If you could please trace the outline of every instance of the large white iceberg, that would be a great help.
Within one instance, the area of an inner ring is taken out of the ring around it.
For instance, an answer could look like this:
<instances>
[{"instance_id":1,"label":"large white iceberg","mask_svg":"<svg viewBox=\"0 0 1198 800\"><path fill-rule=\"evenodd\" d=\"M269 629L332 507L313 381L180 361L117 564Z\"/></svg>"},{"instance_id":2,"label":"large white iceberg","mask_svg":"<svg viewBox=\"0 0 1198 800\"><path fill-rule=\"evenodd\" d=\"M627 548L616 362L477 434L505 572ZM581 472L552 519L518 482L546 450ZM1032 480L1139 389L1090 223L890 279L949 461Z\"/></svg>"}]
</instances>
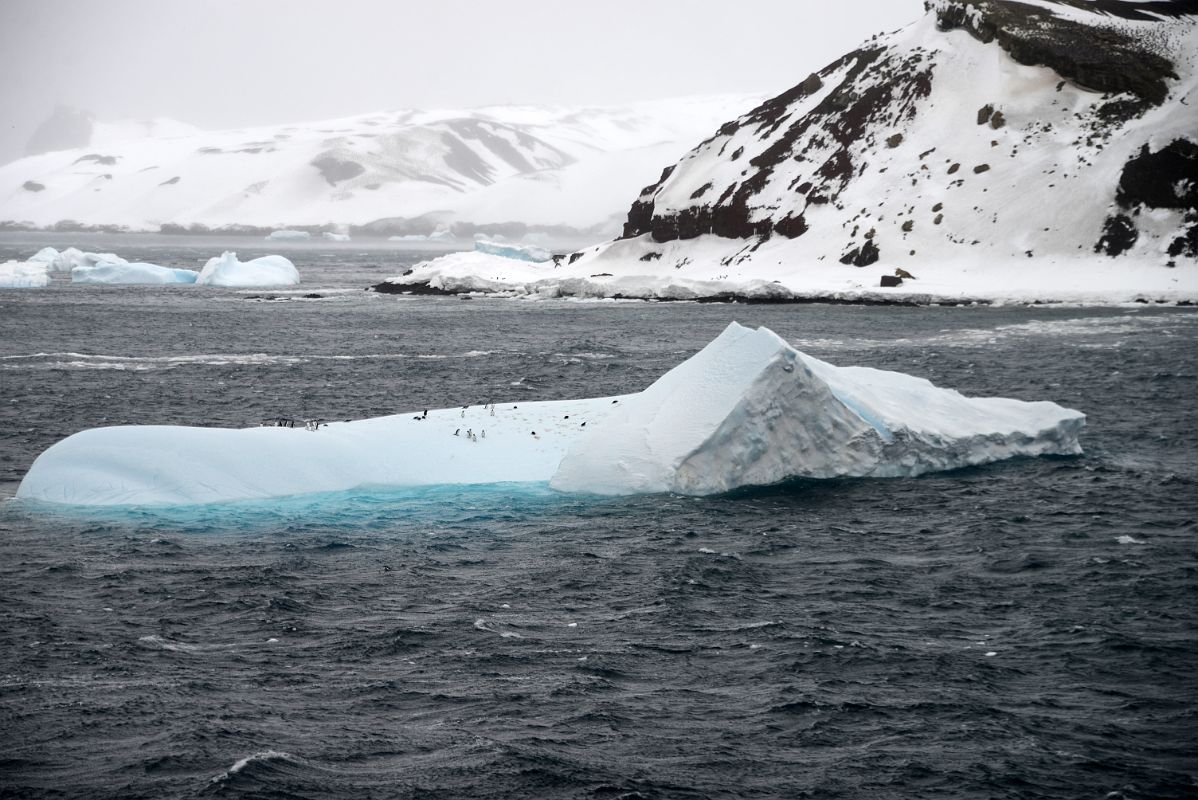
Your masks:
<instances>
[{"instance_id":1,"label":"large white iceberg","mask_svg":"<svg viewBox=\"0 0 1198 800\"><path fill-rule=\"evenodd\" d=\"M270 241L306 241L311 239L311 233L307 231L285 229L273 231L265 238Z\"/></svg>"},{"instance_id":2,"label":"large white iceberg","mask_svg":"<svg viewBox=\"0 0 1198 800\"><path fill-rule=\"evenodd\" d=\"M76 266L71 271L72 282L87 284L151 285L166 284L194 284L199 274L196 270L165 267L145 262L131 262L113 263L103 262L94 266Z\"/></svg>"},{"instance_id":3,"label":"large white iceberg","mask_svg":"<svg viewBox=\"0 0 1198 800\"><path fill-rule=\"evenodd\" d=\"M210 259L199 273L196 283L232 287L258 287L296 285L300 283L300 275L291 261L280 255L268 255L242 262L237 259L236 253L226 251L221 256Z\"/></svg>"},{"instance_id":4,"label":"large white iceberg","mask_svg":"<svg viewBox=\"0 0 1198 800\"><path fill-rule=\"evenodd\" d=\"M12 261L0 263L0 288L44 288L50 283L49 269L50 265L44 262L31 260L22 262Z\"/></svg>"},{"instance_id":5,"label":"large white iceberg","mask_svg":"<svg viewBox=\"0 0 1198 800\"><path fill-rule=\"evenodd\" d=\"M1050 403L998 398L968 398L909 375L859 367L839 368L800 353L767 329L751 330L733 323L712 343L638 394L594 399L492 405L430 411L314 426L225 429L170 426L125 426L86 430L60 441L37 458L18 489L17 497L78 505L172 505L260 499L378 487L544 482L561 491L603 494L670 492L703 495L802 477L872 476L898 477L985 463L1018 455L1077 454L1084 414Z\"/></svg>"}]
</instances>

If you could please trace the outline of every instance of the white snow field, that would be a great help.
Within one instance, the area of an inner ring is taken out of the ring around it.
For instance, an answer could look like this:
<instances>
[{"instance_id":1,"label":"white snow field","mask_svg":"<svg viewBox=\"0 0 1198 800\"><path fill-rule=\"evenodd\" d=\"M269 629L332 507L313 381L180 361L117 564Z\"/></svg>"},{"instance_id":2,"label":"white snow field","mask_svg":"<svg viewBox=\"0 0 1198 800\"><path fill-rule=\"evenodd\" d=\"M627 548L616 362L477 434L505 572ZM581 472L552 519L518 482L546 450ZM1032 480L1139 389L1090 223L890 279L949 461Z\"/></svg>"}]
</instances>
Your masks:
<instances>
[{"instance_id":1,"label":"white snow field","mask_svg":"<svg viewBox=\"0 0 1198 800\"><path fill-rule=\"evenodd\" d=\"M39 154L0 166L0 218L44 228L66 219L86 224L117 224L135 231L157 231L163 224L220 226L245 225L266 228L332 224L359 225L396 218L426 220L428 232L463 222L481 225L514 222L594 232L596 239L619 232L630 198L725 121L743 113L763 99L759 94L665 100L613 107L490 107L469 109L403 110L299 124L205 132L186 127L112 127L84 148ZM426 234L426 230L394 230L398 234Z\"/></svg>"},{"instance_id":2,"label":"white snow field","mask_svg":"<svg viewBox=\"0 0 1198 800\"><path fill-rule=\"evenodd\" d=\"M195 282L199 284L232 287L264 287L296 285L300 283L300 276L292 261L280 255L267 255L244 262L239 261L234 252L226 251L221 256L211 258L200 272Z\"/></svg>"},{"instance_id":3,"label":"white snow field","mask_svg":"<svg viewBox=\"0 0 1198 800\"><path fill-rule=\"evenodd\" d=\"M539 482L565 492L616 495L666 491L702 495L803 477L867 476L898 477L985 463L1019 455L1077 454L1084 414L1050 403L997 398L970 399L912 376L866 368L839 368L800 353L766 328L752 330L733 323L715 341L636 395L421 411L317 427L222 429L170 426L126 426L85 430L54 445L37 458L17 490L18 498L76 505L180 505L262 499L370 488Z\"/></svg>"},{"instance_id":4,"label":"white snow field","mask_svg":"<svg viewBox=\"0 0 1198 800\"><path fill-rule=\"evenodd\" d=\"M43 261L8 261L0 264L0 289L44 288L50 283L49 265Z\"/></svg>"},{"instance_id":5,"label":"white snow field","mask_svg":"<svg viewBox=\"0 0 1198 800\"><path fill-rule=\"evenodd\" d=\"M181 284L194 284L199 274L196 270L171 268L144 262L127 262L123 261L119 263L102 262L94 266L76 266L71 271L71 282L86 284L136 285Z\"/></svg>"}]
</instances>

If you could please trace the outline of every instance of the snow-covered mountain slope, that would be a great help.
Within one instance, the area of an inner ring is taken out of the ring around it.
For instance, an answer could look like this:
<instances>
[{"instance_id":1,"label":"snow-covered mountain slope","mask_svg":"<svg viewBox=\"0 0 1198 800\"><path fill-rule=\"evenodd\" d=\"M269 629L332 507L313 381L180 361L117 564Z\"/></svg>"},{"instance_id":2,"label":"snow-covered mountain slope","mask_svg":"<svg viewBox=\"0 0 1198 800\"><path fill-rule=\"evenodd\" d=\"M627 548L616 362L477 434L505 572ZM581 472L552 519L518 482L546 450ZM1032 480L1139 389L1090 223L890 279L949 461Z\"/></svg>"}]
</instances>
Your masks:
<instances>
[{"instance_id":1,"label":"snow-covered mountain slope","mask_svg":"<svg viewBox=\"0 0 1198 800\"><path fill-rule=\"evenodd\" d=\"M157 230L162 226L248 226L266 228L328 225L363 226L378 233L429 233L461 222L476 225L512 223L606 234L619 232L629 196L729 117L755 105L760 97L718 95L610 108L493 107L481 109L382 113L320 123L202 133L184 131L159 138L135 135L114 141L115 126L100 126L88 146L32 156L0 167L0 221L46 228L67 219L86 225L121 225L136 230Z\"/></svg>"},{"instance_id":2,"label":"snow-covered mountain slope","mask_svg":"<svg viewBox=\"0 0 1198 800\"><path fill-rule=\"evenodd\" d=\"M622 237L541 274L491 283L546 293L667 297L724 294L783 299L795 296L973 298L1122 301L1144 294L1153 299L1198 301L1198 3L1109 0L932 0L923 19L895 33L877 36L786 92L727 124L663 173L632 205ZM437 262L403 279L409 282L470 284L469 270ZM896 268L918 277L898 288L881 288L881 277L894 280Z\"/></svg>"},{"instance_id":3,"label":"snow-covered mountain slope","mask_svg":"<svg viewBox=\"0 0 1198 800\"><path fill-rule=\"evenodd\" d=\"M131 139L186 136L199 133L199 129L181 122L165 118L132 121L104 122L95 120L92 114L84 110L60 105L35 131L26 146L26 155L36 155L53 151L92 147L101 148Z\"/></svg>"}]
</instances>

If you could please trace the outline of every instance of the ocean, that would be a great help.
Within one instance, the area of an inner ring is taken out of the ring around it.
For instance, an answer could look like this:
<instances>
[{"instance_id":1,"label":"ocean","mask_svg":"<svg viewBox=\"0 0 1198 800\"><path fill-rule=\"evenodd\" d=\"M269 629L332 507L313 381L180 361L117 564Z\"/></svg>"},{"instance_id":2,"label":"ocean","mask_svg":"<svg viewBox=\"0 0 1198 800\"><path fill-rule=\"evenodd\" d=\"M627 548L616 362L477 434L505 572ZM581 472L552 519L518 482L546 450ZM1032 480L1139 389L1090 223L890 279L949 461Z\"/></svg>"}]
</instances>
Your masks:
<instances>
[{"instance_id":1,"label":"ocean","mask_svg":"<svg viewBox=\"0 0 1198 800\"><path fill-rule=\"evenodd\" d=\"M429 254L353 242L320 246L142 236L89 238L84 247L191 269L226 248L244 257L284 251L305 277L295 290L71 286L0 292L0 798L171 798L222 795L268 798L1196 797L1198 789L1198 312L1179 308L907 307L540 301L377 295L362 290ZM731 321L767 327L822 360L909 372L968 394L1053 400L1088 414L1082 457L1025 459L911 479L804 481L703 499L669 495L611 498L560 495L538 485L375 491L222 506L88 511L28 505L11 499L26 468L45 447L82 428L119 424L255 425L269 417L348 419L477 402L562 399L637 391L706 344ZM0 260L81 240L5 234Z\"/></svg>"}]
</instances>

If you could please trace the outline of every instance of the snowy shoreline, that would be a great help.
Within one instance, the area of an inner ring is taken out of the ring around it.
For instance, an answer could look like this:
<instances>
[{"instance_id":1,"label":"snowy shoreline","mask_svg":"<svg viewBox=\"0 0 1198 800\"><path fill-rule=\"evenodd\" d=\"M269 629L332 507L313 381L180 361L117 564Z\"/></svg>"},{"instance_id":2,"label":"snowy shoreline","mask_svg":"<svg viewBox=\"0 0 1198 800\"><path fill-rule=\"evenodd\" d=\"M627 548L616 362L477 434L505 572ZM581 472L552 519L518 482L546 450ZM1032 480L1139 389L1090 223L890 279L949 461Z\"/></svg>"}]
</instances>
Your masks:
<instances>
[{"instance_id":1,"label":"snowy shoreline","mask_svg":"<svg viewBox=\"0 0 1198 800\"><path fill-rule=\"evenodd\" d=\"M937 305L1048 305L1110 306L1137 305L1198 306L1198 270L1189 264L1168 267L1135 262L1081 257L1056 259L1049 263L1012 259L980 259L970 262L930 261L916 268L898 286L881 287L882 278L895 274L894 265L882 264L861 268L817 261L798 264L784 261L764 269L747 269L731 278L731 270L712 257L700 257L668 275L645 268L645 259L631 256L648 246L646 242L622 241L551 261L534 263L477 252L452 253L417 264L408 271L373 286L372 291L385 294L491 296L526 299L559 299L724 302L755 304L796 304L819 303L920 306ZM593 272L604 250L603 272ZM635 248L617 259L611 251ZM705 242L699 246L723 246L723 242Z\"/></svg>"},{"instance_id":2,"label":"snowy shoreline","mask_svg":"<svg viewBox=\"0 0 1198 800\"><path fill-rule=\"evenodd\" d=\"M787 297L763 297L745 293L729 292L696 297L641 296L619 294L597 297L563 295L547 296L498 291L468 291L439 289L427 283L399 284L385 282L369 288L372 292L402 296L429 296L506 299L531 301L546 300L572 300L602 302L727 304L762 305L836 305L926 307L983 307L1013 305L1057 307L1131 307L1158 306L1184 308L1198 307L1198 299L1168 299L1145 297L1115 301L1064 299L1034 299L1020 300L979 297L946 297L912 294L898 296L872 293L852 294L797 293Z\"/></svg>"}]
</instances>

